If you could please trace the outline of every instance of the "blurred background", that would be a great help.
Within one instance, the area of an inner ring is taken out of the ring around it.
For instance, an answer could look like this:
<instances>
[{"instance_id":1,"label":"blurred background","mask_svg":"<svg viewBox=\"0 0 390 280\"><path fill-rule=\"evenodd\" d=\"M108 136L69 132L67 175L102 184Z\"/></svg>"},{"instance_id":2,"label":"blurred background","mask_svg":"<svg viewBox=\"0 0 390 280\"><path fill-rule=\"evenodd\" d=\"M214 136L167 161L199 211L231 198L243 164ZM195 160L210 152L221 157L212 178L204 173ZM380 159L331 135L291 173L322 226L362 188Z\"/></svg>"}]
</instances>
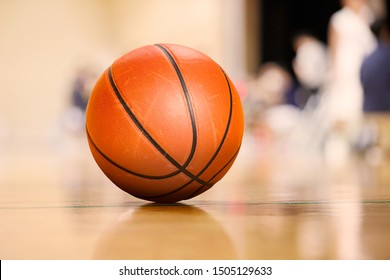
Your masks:
<instances>
[{"instance_id":1,"label":"blurred background","mask_svg":"<svg viewBox=\"0 0 390 280\"><path fill-rule=\"evenodd\" d=\"M98 76L115 59L126 52L143 45L163 42L183 44L203 51L219 63L229 74L238 88L249 113L248 121L256 122L255 110L283 103L302 109L311 95L323 85L328 61L326 55L328 44L330 17L347 2L366 2L372 13L370 23L386 15L386 3L382 0L353 1L323 0L312 2L300 0L210 0L148 0L144 1L128 0L109 1L105 0L59 1L40 0L34 2L23 0L1 0L0 5L0 31L1 41L0 50L1 72L0 135L3 142L17 146L30 145L46 147L58 131L60 121L72 127L72 118L77 119L77 112L69 111L69 105L84 106L82 98L71 97L77 87L91 87ZM313 58L306 59L304 54L298 56L299 35L310 35L316 40L320 49L318 53L312 51Z\"/></svg>"},{"instance_id":2,"label":"blurred background","mask_svg":"<svg viewBox=\"0 0 390 280\"><path fill-rule=\"evenodd\" d=\"M190 46L206 53L228 69L232 76L244 76L246 72L245 57L246 40L245 21L246 8L243 1L224 1L216 0L187 1L173 0L163 1L109 0L57 1L41 0L34 2L22 0L13 1L3 0L0 3L0 34L1 38L0 59L2 67L0 89L1 94L0 117L3 137L7 137L9 143L21 145L46 145L49 138L53 136L60 120L70 104L74 83L78 79L96 79L116 58L133 49L147 44L162 43L175 43Z\"/></svg>"},{"instance_id":3,"label":"blurred background","mask_svg":"<svg viewBox=\"0 0 390 280\"><path fill-rule=\"evenodd\" d=\"M387 4L385 0L321 0L309 2L302 0L118 0L62 0L54 1L0 0L0 60L2 66L0 70L0 151L26 155L34 153L39 155L50 147L57 152L63 150L67 138L84 138L84 112L90 92L97 78L116 58L133 49L147 44L162 43L176 43L195 48L207 54L221 65L233 80L241 96L246 116L246 135L243 143L247 150L260 149L262 153L269 153L276 144L279 152L281 146L295 152L318 153L331 161L340 162L352 152L363 154L372 164L380 161L385 153L377 146L387 147L386 126L386 105L388 96L377 94L365 105L365 97L370 91L383 92L388 85L383 81L380 89L373 87L380 75L373 75L376 62L386 59L375 59L361 72L362 63L386 38ZM387 80L387 66L382 66L383 80Z\"/></svg>"}]
</instances>

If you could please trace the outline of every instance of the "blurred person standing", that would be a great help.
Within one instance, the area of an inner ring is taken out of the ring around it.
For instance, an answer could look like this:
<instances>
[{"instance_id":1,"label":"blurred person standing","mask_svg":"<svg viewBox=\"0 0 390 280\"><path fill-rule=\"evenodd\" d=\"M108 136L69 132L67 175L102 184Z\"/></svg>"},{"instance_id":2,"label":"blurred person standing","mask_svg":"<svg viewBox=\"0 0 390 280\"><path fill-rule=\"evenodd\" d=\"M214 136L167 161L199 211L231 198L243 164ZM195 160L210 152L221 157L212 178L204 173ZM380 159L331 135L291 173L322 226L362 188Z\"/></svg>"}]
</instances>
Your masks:
<instances>
[{"instance_id":1,"label":"blurred person standing","mask_svg":"<svg viewBox=\"0 0 390 280\"><path fill-rule=\"evenodd\" d=\"M72 83L68 107L63 120L63 124L66 130L72 134L80 135L84 133L85 119L85 113L87 106L90 94L97 76L94 70L86 66L82 67L76 71L75 77Z\"/></svg>"},{"instance_id":2,"label":"blurred person standing","mask_svg":"<svg viewBox=\"0 0 390 280\"><path fill-rule=\"evenodd\" d=\"M390 112L390 19L388 15L382 19L376 21L373 27L374 32L378 40L378 46L364 61L361 68L361 81L363 86L364 96L363 109L365 113L374 112Z\"/></svg>"},{"instance_id":3,"label":"blurred person standing","mask_svg":"<svg viewBox=\"0 0 390 280\"><path fill-rule=\"evenodd\" d=\"M363 59L372 52L376 46L376 41L374 35L370 29L370 24L374 21L374 16L369 7L366 0L341 0L342 8L331 16L329 27L329 35L330 75L329 94L330 102L329 106L332 120L338 122L354 123L360 120L362 112L363 91L360 79L360 70Z\"/></svg>"},{"instance_id":4,"label":"blurred person standing","mask_svg":"<svg viewBox=\"0 0 390 280\"><path fill-rule=\"evenodd\" d=\"M252 144L254 149L261 148L261 154L264 156L277 150L283 144L300 117L300 110L294 105L289 103L288 97L295 87L294 81L291 75L285 67L275 62L270 61L261 65L257 74L250 84L248 98L244 104L246 113L245 121L247 126L246 133Z\"/></svg>"},{"instance_id":5,"label":"blurred person standing","mask_svg":"<svg viewBox=\"0 0 390 280\"><path fill-rule=\"evenodd\" d=\"M331 16L329 24L328 38L330 77L324 97L326 119L329 123L329 133L325 148L329 155L341 154L348 155L352 144L359 132L361 119L363 114L363 90L360 78L360 69L364 58L370 54L376 47L376 40L370 28L370 24L374 21L374 14L368 5L367 0L341 0L342 8Z\"/></svg>"},{"instance_id":6,"label":"blurred person standing","mask_svg":"<svg viewBox=\"0 0 390 280\"><path fill-rule=\"evenodd\" d=\"M389 155L390 149L390 136L389 132L390 126L389 120L390 106L390 12L390 0L386 1L387 10L384 16L372 25L372 29L378 41L376 49L365 59L362 65L360 74L364 95L363 108L365 115L365 120L359 143L359 148L365 152L366 157L369 162L376 164L382 159L382 155Z\"/></svg>"},{"instance_id":7,"label":"blurred person standing","mask_svg":"<svg viewBox=\"0 0 390 280\"><path fill-rule=\"evenodd\" d=\"M302 31L294 36L293 41L293 46L295 54L292 64L293 69L299 83L299 86L294 96L296 104L301 108L304 108L309 99L314 96L317 96L323 87L327 79L328 73L328 57L326 45L319 40L319 39L307 32Z\"/></svg>"}]
</instances>

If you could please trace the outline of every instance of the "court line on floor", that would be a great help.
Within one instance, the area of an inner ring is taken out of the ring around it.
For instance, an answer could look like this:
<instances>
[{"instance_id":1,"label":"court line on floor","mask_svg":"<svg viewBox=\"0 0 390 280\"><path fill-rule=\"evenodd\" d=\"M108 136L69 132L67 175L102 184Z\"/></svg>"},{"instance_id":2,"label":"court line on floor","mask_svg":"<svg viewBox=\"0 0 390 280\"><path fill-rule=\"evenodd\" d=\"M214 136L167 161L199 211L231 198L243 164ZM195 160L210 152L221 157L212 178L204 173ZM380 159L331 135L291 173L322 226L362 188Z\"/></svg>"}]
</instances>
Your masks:
<instances>
[{"instance_id":1,"label":"court line on floor","mask_svg":"<svg viewBox=\"0 0 390 280\"><path fill-rule=\"evenodd\" d=\"M211 201L209 202L203 201L191 203L174 203L168 204L137 202L126 203L122 204L102 205L63 205L41 206L0 206L0 210L17 210L36 209L34 210L43 209L85 209L108 208L137 208L146 205L159 207L164 206L176 207L179 206L215 206L244 205L248 206L275 205L289 205L293 206L306 205L330 205L350 203L357 203L365 205L370 204L390 204L390 199L388 200L373 200L351 201L346 200L332 201L282 201L242 202L221 202Z\"/></svg>"}]
</instances>

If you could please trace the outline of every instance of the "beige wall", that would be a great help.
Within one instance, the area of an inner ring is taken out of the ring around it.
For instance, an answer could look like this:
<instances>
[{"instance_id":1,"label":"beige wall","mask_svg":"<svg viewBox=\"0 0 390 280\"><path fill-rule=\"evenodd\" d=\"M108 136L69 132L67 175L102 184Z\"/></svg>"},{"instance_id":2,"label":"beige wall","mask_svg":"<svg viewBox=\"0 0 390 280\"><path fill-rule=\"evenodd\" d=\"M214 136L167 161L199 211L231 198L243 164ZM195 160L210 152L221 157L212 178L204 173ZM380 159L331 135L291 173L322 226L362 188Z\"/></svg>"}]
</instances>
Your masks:
<instances>
[{"instance_id":1,"label":"beige wall","mask_svg":"<svg viewBox=\"0 0 390 280\"><path fill-rule=\"evenodd\" d=\"M243 31L242 16L240 6L245 1L237 0L107 0L0 0L0 7L0 99L0 122L8 124L8 134L11 139L24 139L21 141L42 141L56 125L64 109L70 89L70 84L76 68L84 63L95 65L101 71L120 55L139 46L161 42L175 42L196 48L206 53L222 65L233 76L241 74L245 66L240 52L244 49Z\"/></svg>"}]
</instances>

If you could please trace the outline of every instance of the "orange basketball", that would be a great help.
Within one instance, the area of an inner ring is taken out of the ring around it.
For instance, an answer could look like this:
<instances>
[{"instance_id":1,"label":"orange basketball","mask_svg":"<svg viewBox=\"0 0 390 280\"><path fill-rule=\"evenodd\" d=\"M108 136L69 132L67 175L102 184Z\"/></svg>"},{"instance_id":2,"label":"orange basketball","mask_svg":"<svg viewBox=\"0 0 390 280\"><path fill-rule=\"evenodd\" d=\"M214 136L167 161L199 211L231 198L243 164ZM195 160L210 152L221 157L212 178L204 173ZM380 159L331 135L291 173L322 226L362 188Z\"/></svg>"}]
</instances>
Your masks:
<instances>
[{"instance_id":1,"label":"orange basketball","mask_svg":"<svg viewBox=\"0 0 390 280\"><path fill-rule=\"evenodd\" d=\"M91 152L98 165L108 178L121 189L136 197L150 201L169 203L192 198L209 189L227 173L238 154L242 140L244 126L243 111L239 96L231 81L218 64L201 52L184 46L169 44L156 44L142 47L134 50L117 59L99 78L90 96L86 114L86 131Z\"/></svg>"}]
</instances>

